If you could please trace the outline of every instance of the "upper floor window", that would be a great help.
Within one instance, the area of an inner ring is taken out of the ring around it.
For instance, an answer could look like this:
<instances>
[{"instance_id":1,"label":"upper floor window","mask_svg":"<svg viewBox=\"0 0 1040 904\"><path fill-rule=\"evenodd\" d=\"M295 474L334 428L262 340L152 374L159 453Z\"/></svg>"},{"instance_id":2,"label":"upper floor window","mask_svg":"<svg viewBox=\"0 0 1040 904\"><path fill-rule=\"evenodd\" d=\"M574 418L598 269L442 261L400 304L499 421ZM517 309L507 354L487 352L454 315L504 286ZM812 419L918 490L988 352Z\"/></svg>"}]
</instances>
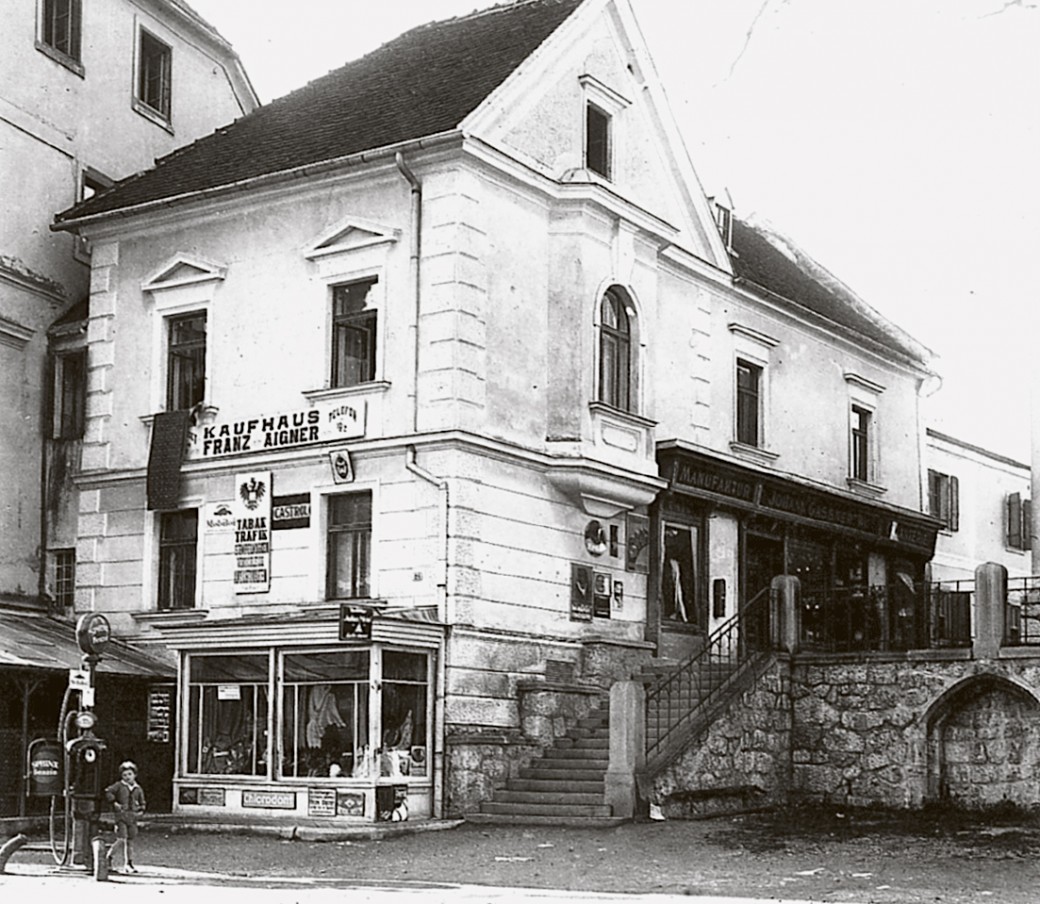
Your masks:
<instances>
[{"instance_id":1,"label":"upper floor window","mask_svg":"<svg viewBox=\"0 0 1040 904\"><path fill-rule=\"evenodd\" d=\"M609 114L592 103L587 103L586 108L585 164L587 169L607 179L611 179L611 118Z\"/></svg>"},{"instance_id":2,"label":"upper floor window","mask_svg":"<svg viewBox=\"0 0 1040 904\"><path fill-rule=\"evenodd\" d=\"M78 63L80 59L81 49L81 0L42 0L41 16L40 43Z\"/></svg>"},{"instance_id":3,"label":"upper floor window","mask_svg":"<svg viewBox=\"0 0 1040 904\"><path fill-rule=\"evenodd\" d=\"M150 110L168 121L171 117L172 48L148 32L142 29L140 33L138 50L137 99Z\"/></svg>"},{"instance_id":4,"label":"upper floor window","mask_svg":"<svg viewBox=\"0 0 1040 904\"><path fill-rule=\"evenodd\" d=\"M193 609L195 603L198 526L198 511L193 508L162 513L159 517L159 566L158 609L163 610Z\"/></svg>"},{"instance_id":5,"label":"upper floor window","mask_svg":"<svg viewBox=\"0 0 1040 904\"><path fill-rule=\"evenodd\" d=\"M758 446L761 440L760 429L762 367L738 358L736 364L736 441L750 446Z\"/></svg>"},{"instance_id":6,"label":"upper floor window","mask_svg":"<svg viewBox=\"0 0 1040 904\"><path fill-rule=\"evenodd\" d=\"M606 291L601 299L599 325L599 383L598 400L621 410L631 411L633 407L632 376L632 327L630 311L625 298L619 289L612 287Z\"/></svg>"},{"instance_id":7,"label":"upper floor window","mask_svg":"<svg viewBox=\"0 0 1040 904\"><path fill-rule=\"evenodd\" d=\"M1019 550L1031 550L1032 519L1031 506L1031 499L1022 499L1021 494L1016 492L1008 495L1006 507L1007 511L1007 522L1006 543L1009 548Z\"/></svg>"},{"instance_id":8,"label":"upper floor window","mask_svg":"<svg viewBox=\"0 0 1040 904\"><path fill-rule=\"evenodd\" d=\"M374 278L333 286L332 348L330 386L334 388L355 386L375 380L376 362L377 312L366 308L372 290L378 281Z\"/></svg>"},{"instance_id":9,"label":"upper floor window","mask_svg":"<svg viewBox=\"0 0 1040 904\"><path fill-rule=\"evenodd\" d=\"M71 610L74 604L76 560L75 548L51 550L49 554L52 567L52 592L55 607L62 611Z\"/></svg>"},{"instance_id":10,"label":"upper floor window","mask_svg":"<svg viewBox=\"0 0 1040 904\"><path fill-rule=\"evenodd\" d=\"M929 514L941 521L945 529L956 532L959 528L959 482L957 477L945 474L929 469L928 474L928 490Z\"/></svg>"},{"instance_id":11,"label":"upper floor window","mask_svg":"<svg viewBox=\"0 0 1040 904\"><path fill-rule=\"evenodd\" d=\"M328 496L327 531L327 599L366 598L370 596L370 571L372 520L372 495L368 492Z\"/></svg>"},{"instance_id":12,"label":"upper floor window","mask_svg":"<svg viewBox=\"0 0 1040 904\"><path fill-rule=\"evenodd\" d=\"M865 483L870 481L870 453L871 443L872 413L867 409L854 404L851 408L850 465L850 476L854 479Z\"/></svg>"},{"instance_id":13,"label":"upper floor window","mask_svg":"<svg viewBox=\"0 0 1040 904\"><path fill-rule=\"evenodd\" d=\"M205 391L206 337L207 317L205 311L168 318L167 363L167 399L166 410L171 411L189 409L203 400Z\"/></svg>"},{"instance_id":14,"label":"upper floor window","mask_svg":"<svg viewBox=\"0 0 1040 904\"><path fill-rule=\"evenodd\" d=\"M59 355L55 358L54 385L53 438L63 440L78 439L83 436L85 423L86 375L87 353L84 348L76 351Z\"/></svg>"}]
</instances>

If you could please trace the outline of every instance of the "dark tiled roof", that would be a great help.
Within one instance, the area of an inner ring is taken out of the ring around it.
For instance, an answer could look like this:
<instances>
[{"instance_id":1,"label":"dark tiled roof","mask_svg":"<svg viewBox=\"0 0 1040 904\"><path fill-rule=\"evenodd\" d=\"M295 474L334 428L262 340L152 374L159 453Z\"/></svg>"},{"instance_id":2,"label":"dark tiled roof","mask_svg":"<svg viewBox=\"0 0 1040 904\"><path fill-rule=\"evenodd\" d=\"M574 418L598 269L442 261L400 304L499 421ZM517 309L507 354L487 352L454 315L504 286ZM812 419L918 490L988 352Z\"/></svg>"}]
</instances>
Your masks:
<instances>
[{"instance_id":1,"label":"dark tiled roof","mask_svg":"<svg viewBox=\"0 0 1040 904\"><path fill-rule=\"evenodd\" d=\"M583 0L526 0L413 29L365 56L241 118L206 137L163 158L152 169L119 182L110 189L58 215L59 222L231 184L455 129L468 115L553 33Z\"/></svg>"},{"instance_id":2,"label":"dark tiled roof","mask_svg":"<svg viewBox=\"0 0 1040 904\"><path fill-rule=\"evenodd\" d=\"M732 239L734 275L738 278L807 309L817 315L862 335L921 364L927 364L931 355L927 349L898 327L888 321L790 240L771 229L734 218Z\"/></svg>"}]
</instances>

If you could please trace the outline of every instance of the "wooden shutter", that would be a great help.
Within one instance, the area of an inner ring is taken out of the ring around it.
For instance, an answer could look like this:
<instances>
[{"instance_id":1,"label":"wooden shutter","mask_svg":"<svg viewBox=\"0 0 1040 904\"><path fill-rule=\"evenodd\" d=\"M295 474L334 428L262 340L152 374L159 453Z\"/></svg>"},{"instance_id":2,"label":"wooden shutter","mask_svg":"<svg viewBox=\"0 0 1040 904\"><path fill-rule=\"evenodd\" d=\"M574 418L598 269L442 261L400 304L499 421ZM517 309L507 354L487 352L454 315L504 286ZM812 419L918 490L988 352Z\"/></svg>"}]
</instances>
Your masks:
<instances>
[{"instance_id":1,"label":"wooden shutter","mask_svg":"<svg viewBox=\"0 0 1040 904\"><path fill-rule=\"evenodd\" d=\"M950 476L948 489L949 495L949 509L948 526L951 531L957 531L959 528L959 479L955 476Z\"/></svg>"},{"instance_id":2,"label":"wooden shutter","mask_svg":"<svg viewBox=\"0 0 1040 904\"><path fill-rule=\"evenodd\" d=\"M1022 549L1022 505L1020 493L1010 493L1007 502L1007 546L1016 549Z\"/></svg>"},{"instance_id":3,"label":"wooden shutter","mask_svg":"<svg viewBox=\"0 0 1040 904\"><path fill-rule=\"evenodd\" d=\"M1021 548L1026 550L1031 549L1032 533L1032 525L1031 500L1027 499L1022 501L1022 525L1021 529L1022 537L1022 544Z\"/></svg>"}]
</instances>

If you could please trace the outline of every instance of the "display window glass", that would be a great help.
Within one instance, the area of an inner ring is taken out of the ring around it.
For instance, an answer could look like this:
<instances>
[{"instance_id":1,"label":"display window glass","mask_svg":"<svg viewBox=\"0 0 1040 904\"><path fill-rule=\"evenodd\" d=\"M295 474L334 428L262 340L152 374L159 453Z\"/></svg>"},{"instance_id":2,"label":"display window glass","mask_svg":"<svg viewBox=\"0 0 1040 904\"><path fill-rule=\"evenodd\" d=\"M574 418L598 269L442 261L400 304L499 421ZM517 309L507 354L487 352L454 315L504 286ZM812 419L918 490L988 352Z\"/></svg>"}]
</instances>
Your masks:
<instances>
[{"instance_id":1,"label":"display window glass","mask_svg":"<svg viewBox=\"0 0 1040 904\"><path fill-rule=\"evenodd\" d=\"M344 652L285 654L283 667L282 748L281 776L289 778L306 777L357 777L368 771L370 657L367 650Z\"/></svg>"},{"instance_id":2,"label":"display window glass","mask_svg":"<svg viewBox=\"0 0 1040 904\"><path fill-rule=\"evenodd\" d=\"M380 776L425 776L427 772L426 748L428 692L427 659L426 655L385 650L383 657L383 674L381 707L382 737L379 760Z\"/></svg>"},{"instance_id":3,"label":"display window glass","mask_svg":"<svg viewBox=\"0 0 1040 904\"><path fill-rule=\"evenodd\" d=\"M189 679L187 771L194 774L264 776L268 774L268 745L267 730L269 705L268 682L268 658L264 655L194 656L190 658Z\"/></svg>"},{"instance_id":4,"label":"display window glass","mask_svg":"<svg viewBox=\"0 0 1040 904\"><path fill-rule=\"evenodd\" d=\"M697 525L664 524L663 548L663 563L661 579L662 619L675 624L696 625L699 621L699 601L701 594L698 584L700 569L699 555L700 549L700 531Z\"/></svg>"}]
</instances>

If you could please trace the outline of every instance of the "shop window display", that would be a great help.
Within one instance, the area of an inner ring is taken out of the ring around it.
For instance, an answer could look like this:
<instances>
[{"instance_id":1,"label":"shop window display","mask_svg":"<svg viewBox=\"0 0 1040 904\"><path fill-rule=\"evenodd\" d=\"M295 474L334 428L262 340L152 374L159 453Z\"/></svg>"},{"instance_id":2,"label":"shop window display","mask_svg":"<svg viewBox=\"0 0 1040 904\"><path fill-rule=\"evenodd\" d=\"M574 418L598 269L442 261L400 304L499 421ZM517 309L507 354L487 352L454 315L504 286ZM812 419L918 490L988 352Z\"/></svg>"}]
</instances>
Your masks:
<instances>
[{"instance_id":1,"label":"shop window display","mask_svg":"<svg viewBox=\"0 0 1040 904\"><path fill-rule=\"evenodd\" d=\"M425 776L427 768L426 748L428 687L427 682L427 657L421 654L386 651L383 658L383 676L381 709L383 730L381 748L379 754L379 772L381 776Z\"/></svg>"},{"instance_id":2,"label":"shop window display","mask_svg":"<svg viewBox=\"0 0 1040 904\"><path fill-rule=\"evenodd\" d=\"M662 581L662 616L666 620L683 624L696 624L698 620L698 589L697 585L698 567L698 543L699 529L695 526L665 524L664 531Z\"/></svg>"},{"instance_id":3,"label":"shop window display","mask_svg":"<svg viewBox=\"0 0 1040 904\"><path fill-rule=\"evenodd\" d=\"M192 774L265 776L268 772L267 755L268 691L268 658L262 655L241 656L199 656L191 658L188 714L189 722L187 771Z\"/></svg>"},{"instance_id":4,"label":"shop window display","mask_svg":"<svg viewBox=\"0 0 1040 904\"><path fill-rule=\"evenodd\" d=\"M369 717L369 653L364 651L288 654L284 658L282 765L282 777L357 777L367 774L370 768L368 755Z\"/></svg>"}]
</instances>

